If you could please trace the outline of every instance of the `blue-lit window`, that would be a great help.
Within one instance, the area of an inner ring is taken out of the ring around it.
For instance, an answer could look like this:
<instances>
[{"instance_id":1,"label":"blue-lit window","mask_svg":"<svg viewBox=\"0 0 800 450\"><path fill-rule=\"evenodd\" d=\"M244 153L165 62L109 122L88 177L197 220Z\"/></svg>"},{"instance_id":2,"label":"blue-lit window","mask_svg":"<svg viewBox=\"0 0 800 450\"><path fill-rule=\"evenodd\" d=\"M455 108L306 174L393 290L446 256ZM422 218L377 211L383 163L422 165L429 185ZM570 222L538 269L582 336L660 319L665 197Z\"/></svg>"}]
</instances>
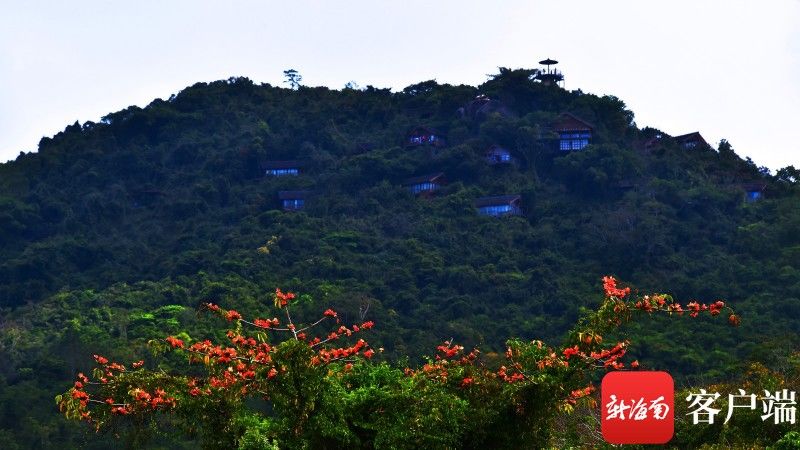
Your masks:
<instances>
[{"instance_id":1,"label":"blue-lit window","mask_svg":"<svg viewBox=\"0 0 800 450\"><path fill-rule=\"evenodd\" d=\"M287 169L266 169L266 175L271 176L285 176L289 175L291 176L295 176L299 174L299 169L295 168L291 168Z\"/></svg>"},{"instance_id":2,"label":"blue-lit window","mask_svg":"<svg viewBox=\"0 0 800 450\"><path fill-rule=\"evenodd\" d=\"M508 204L504 205L492 205L478 208L479 215L493 216L516 215L521 215L521 209Z\"/></svg>"},{"instance_id":3,"label":"blue-lit window","mask_svg":"<svg viewBox=\"0 0 800 450\"><path fill-rule=\"evenodd\" d=\"M761 199L762 195L761 191L748 191L746 195L747 195L747 200L752 202Z\"/></svg>"},{"instance_id":4,"label":"blue-lit window","mask_svg":"<svg viewBox=\"0 0 800 450\"><path fill-rule=\"evenodd\" d=\"M425 183L420 183L409 186L412 193L417 194L423 192L435 191L439 188L438 184L430 182L423 182Z\"/></svg>"},{"instance_id":5,"label":"blue-lit window","mask_svg":"<svg viewBox=\"0 0 800 450\"><path fill-rule=\"evenodd\" d=\"M581 150L587 146L588 146L591 138L591 132L587 131L576 132L572 131L570 132L563 132L559 133L560 137L560 145L559 147L561 151L570 151Z\"/></svg>"},{"instance_id":6,"label":"blue-lit window","mask_svg":"<svg viewBox=\"0 0 800 450\"><path fill-rule=\"evenodd\" d=\"M487 155L487 159L490 163L494 164L501 163L509 163L513 161L513 158L509 152L504 150L498 150L500 151L495 151Z\"/></svg>"},{"instance_id":7,"label":"blue-lit window","mask_svg":"<svg viewBox=\"0 0 800 450\"><path fill-rule=\"evenodd\" d=\"M283 209L286 210L298 210L303 208L304 204L304 200L302 199L284 199L282 205L283 203Z\"/></svg>"},{"instance_id":8,"label":"blue-lit window","mask_svg":"<svg viewBox=\"0 0 800 450\"><path fill-rule=\"evenodd\" d=\"M417 136L411 136L408 141L412 144L432 144L439 140L439 137L435 135L421 135Z\"/></svg>"}]
</instances>

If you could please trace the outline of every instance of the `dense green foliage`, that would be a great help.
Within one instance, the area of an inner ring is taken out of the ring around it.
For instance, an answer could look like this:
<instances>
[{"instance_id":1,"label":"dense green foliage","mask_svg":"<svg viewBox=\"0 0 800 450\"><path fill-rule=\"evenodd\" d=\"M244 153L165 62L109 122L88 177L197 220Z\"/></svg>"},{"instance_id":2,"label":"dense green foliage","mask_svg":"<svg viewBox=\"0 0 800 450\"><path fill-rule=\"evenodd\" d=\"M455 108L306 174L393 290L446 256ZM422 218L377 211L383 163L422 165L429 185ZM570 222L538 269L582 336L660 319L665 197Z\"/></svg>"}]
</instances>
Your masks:
<instances>
[{"instance_id":1,"label":"dense green foliage","mask_svg":"<svg viewBox=\"0 0 800 450\"><path fill-rule=\"evenodd\" d=\"M541 341L509 340L504 358L485 358L450 341L436 347L436 355L415 369L401 362L387 363L362 337L374 324L344 325L329 308L322 318L298 321L288 295L276 291L275 304L286 311L264 311L260 316L277 315L274 319L243 318L239 312L208 303L203 308L228 321L227 341L217 343L202 336L169 337L150 342L156 356L174 352L188 359L189 364L166 364L157 356L147 368L142 360L126 367L96 354L93 375L78 374L75 384L55 400L66 417L87 422L99 430L129 426L128 441L146 446L148 434L163 432L165 425L158 418L169 417L168 430L199 437L204 449L253 448L255 441L263 448L304 449L418 449L511 449L597 445L596 424L599 410L591 381L606 370L636 369L638 362L623 363L627 343L604 339L612 329L624 333L628 322L648 315L674 321L720 315L721 301L711 305L686 304L695 314L674 314L683 308L667 295L630 296L630 288L619 289L613 278L604 278L605 296L599 308L577 322L562 346L551 347ZM672 442L681 447L697 447L706 443L772 444L792 429L789 424L763 423L755 411L739 417L726 427L687 425L686 408L677 403L679 430ZM800 366L795 359L783 376L755 364L744 382L710 388L730 392L737 384L751 391L787 389L797 384ZM717 319L737 323L729 308Z\"/></svg>"},{"instance_id":2,"label":"dense green foliage","mask_svg":"<svg viewBox=\"0 0 800 450\"><path fill-rule=\"evenodd\" d=\"M585 308L595 306L594 293L599 276L609 272L645 290L669 287L679 299L722 297L735 303L744 320L737 332L711 323L700 329L654 321L638 328L637 346L631 349L647 366L669 369L680 382L730 378L747 359L779 364L800 331L800 208L797 171L790 167L770 177L749 160L741 160L725 141L718 148L684 149L669 140L645 149L644 143L659 131L638 128L621 100L543 86L529 80L530 71L505 71L478 87L419 83L396 93L381 89L277 88L238 78L193 86L168 99L110 114L100 123L75 124L40 144L39 151L0 166L0 359L0 448L48 448L79 444L81 437L54 415L52 398L94 352L107 352L123 359L145 354L141 343L181 329L197 331L196 304L209 299L249 312L256 311L276 285L308 294L318 302L357 318L362 311L381 325L372 345L385 347L389 356L416 358L446 338L496 351L508 337L559 339ZM562 111L570 111L595 125L593 143L586 150L563 155L554 150L550 124ZM477 196L522 193L525 215L498 219L477 216L472 202ZM443 171L451 183L433 199L416 198L400 185L404 177ZM405 132L416 125L432 126L447 133L447 148L404 147ZM307 160L309 169L299 177L263 178L259 160ZM510 111L477 117L455 113L481 93L499 101ZM314 190L304 213L280 212L278 190ZM487 165L482 152L495 142L512 150L520 165ZM769 185L765 200L747 204L738 183L758 180Z\"/></svg>"}]
</instances>

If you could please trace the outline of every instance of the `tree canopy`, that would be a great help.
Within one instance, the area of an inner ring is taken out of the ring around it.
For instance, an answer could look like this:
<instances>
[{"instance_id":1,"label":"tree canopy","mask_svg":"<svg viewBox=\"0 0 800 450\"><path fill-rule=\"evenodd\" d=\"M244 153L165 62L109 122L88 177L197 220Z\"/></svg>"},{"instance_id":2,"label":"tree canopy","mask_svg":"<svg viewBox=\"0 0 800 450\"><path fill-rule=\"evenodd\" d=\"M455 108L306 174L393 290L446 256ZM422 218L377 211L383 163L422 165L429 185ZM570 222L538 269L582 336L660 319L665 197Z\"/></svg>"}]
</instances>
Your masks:
<instances>
[{"instance_id":1,"label":"tree canopy","mask_svg":"<svg viewBox=\"0 0 800 450\"><path fill-rule=\"evenodd\" d=\"M558 342L593 301L591 295L599 274L612 273L644 291L669 287L679 299L730 300L747 319L737 331L712 323L700 329L648 321L634 326L639 339L629 351L655 368L670 370L680 383L731 379L749 362L785 365L800 331L800 232L797 170L790 166L769 176L752 161L738 157L730 144L686 149L655 128L639 128L622 99L545 86L531 79L531 70L504 70L480 86L453 86L425 80L398 92L375 88L332 90L324 87L280 88L239 78L196 84L164 100L107 114L99 123L77 123L40 142L39 149L0 166L0 357L0 447L63 448L83 439L54 416L51 398L96 352L128 360L144 353L145 342L182 329L193 335L203 327L193 311L204 301L233 305L245 315L259 311L274 286L282 286L310 299L298 308L333 307L349 321L364 314L382 325L371 341L391 360L409 357L414 363L445 338L500 353L510 337ZM560 152L552 123L566 111L593 125L591 144L580 151ZM476 214L475 198L521 193L522 216L487 217ZM432 197L414 197L402 183L408 177L443 172L449 182ZM447 146L406 146L407 132L422 125L446 135ZM264 176L263 161L303 161L304 169L299 176ZM303 211L281 212L279 191L310 191ZM488 164L483 153L494 143L511 151L517 164ZM764 197L754 202L745 202L744 182L762 184Z\"/></svg>"}]
</instances>

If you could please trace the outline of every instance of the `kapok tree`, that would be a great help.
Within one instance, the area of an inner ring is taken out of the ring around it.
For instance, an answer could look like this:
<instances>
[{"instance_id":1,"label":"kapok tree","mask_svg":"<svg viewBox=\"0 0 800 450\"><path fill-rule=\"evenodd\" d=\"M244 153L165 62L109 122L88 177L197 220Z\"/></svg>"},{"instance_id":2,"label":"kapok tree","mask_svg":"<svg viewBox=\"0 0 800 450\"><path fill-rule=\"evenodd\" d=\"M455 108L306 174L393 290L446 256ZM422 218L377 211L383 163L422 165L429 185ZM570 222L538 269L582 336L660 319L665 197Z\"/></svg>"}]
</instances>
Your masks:
<instances>
[{"instance_id":1,"label":"kapok tree","mask_svg":"<svg viewBox=\"0 0 800 450\"><path fill-rule=\"evenodd\" d=\"M336 312L328 308L317 320L304 325L294 321L290 309L294 294L275 290L274 305L284 318L245 318L238 312L207 302L202 308L231 324L224 345L207 340L192 342L173 336L152 343L156 352L181 354L190 363L178 372L147 368L142 360L127 366L95 354L96 367L91 377L80 373L71 389L55 399L65 417L87 421L99 430L122 423L157 424L158 414L182 423L186 431L199 433L207 448L231 448L251 441L256 427L261 442L276 442L283 448L334 447L349 446L359 448L389 447L398 448L443 447L476 448L515 448L548 443L552 419L559 410L570 410L579 402L594 403L592 377L600 370L637 370L639 362L622 362L629 344L628 340L608 342L603 336L641 314L663 313L672 316L720 315L727 308L729 322L736 326L740 320L721 300L708 304L690 302L683 306L664 294L637 296L628 288L618 288L615 278L603 277L604 299L598 310L580 320L561 347L548 346L542 341L509 340L503 366L490 367L477 349L469 351L451 341L444 342L422 367L413 368L372 361L376 351L356 335L374 327L371 321L348 325L342 324ZM255 399L263 401L264 412L249 410Z\"/></svg>"}]
</instances>

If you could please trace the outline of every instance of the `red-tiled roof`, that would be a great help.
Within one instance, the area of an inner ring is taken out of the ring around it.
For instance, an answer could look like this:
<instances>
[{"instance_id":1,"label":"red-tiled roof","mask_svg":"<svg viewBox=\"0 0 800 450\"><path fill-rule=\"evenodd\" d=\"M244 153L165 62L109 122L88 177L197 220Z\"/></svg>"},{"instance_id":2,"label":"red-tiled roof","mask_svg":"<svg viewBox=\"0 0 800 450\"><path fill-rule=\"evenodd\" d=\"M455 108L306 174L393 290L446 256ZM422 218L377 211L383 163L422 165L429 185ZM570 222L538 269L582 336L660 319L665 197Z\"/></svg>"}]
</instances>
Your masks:
<instances>
[{"instance_id":1,"label":"red-tiled roof","mask_svg":"<svg viewBox=\"0 0 800 450\"><path fill-rule=\"evenodd\" d=\"M495 152L499 152L512 153L508 149L497 144L494 144L487 148L485 152L487 155Z\"/></svg>"},{"instance_id":2,"label":"red-tiled roof","mask_svg":"<svg viewBox=\"0 0 800 450\"><path fill-rule=\"evenodd\" d=\"M443 181L444 173L442 172L437 173L425 175L409 178L403 181L402 185L406 186L411 185L428 182L436 182L437 180L441 182Z\"/></svg>"},{"instance_id":3,"label":"red-tiled roof","mask_svg":"<svg viewBox=\"0 0 800 450\"><path fill-rule=\"evenodd\" d=\"M557 131L589 130L593 130L594 126L588 122L568 112L564 112L552 123L552 128Z\"/></svg>"},{"instance_id":4,"label":"red-tiled roof","mask_svg":"<svg viewBox=\"0 0 800 450\"><path fill-rule=\"evenodd\" d=\"M432 128L424 126L417 126L410 130L407 135L409 136L422 135L431 135L442 136L442 133Z\"/></svg>"},{"instance_id":5,"label":"red-tiled roof","mask_svg":"<svg viewBox=\"0 0 800 450\"><path fill-rule=\"evenodd\" d=\"M303 199L307 197L310 193L310 191L279 191L278 196L279 200L288 200Z\"/></svg>"},{"instance_id":6,"label":"red-tiled roof","mask_svg":"<svg viewBox=\"0 0 800 450\"><path fill-rule=\"evenodd\" d=\"M475 206L480 208L485 206L504 205L515 203L521 200L521 194L513 194L515 195L492 196L479 198L475 200Z\"/></svg>"},{"instance_id":7,"label":"red-tiled roof","mask_svg":"<svg viewBox=\"0 0 800 450\"><path fill-rule=\"evenodd\" d=\"M304 163L300 161L294 160L287 160L283 161L261 161L261 168L265 170L276 169L298 169L303 167Z\"/></svg>"},{"instance_id":8,"label":"red-tiled roof","mask_svg":"<svg viewBox=\"0 0 800 450\"><path fill-rule=\"evenodd\" d=\"M698 131L686 134L677 136L676 135L673 139L680 144L693 143L702 144L708 146L708 144Z\"/></svg>"},{"instance_id":9,"label":"red-tiled roof","mask_svg":"<svg viewBox=\"0 0 800 450\"><path fill-rule=\"evenodd\" d=\"M756 191L760 192L765 190L767 186L768 185L764 182L747 182L749 183L744 183L740 184L740 187L746 191L751 192Z\"/></svg>"}]
</instances>

